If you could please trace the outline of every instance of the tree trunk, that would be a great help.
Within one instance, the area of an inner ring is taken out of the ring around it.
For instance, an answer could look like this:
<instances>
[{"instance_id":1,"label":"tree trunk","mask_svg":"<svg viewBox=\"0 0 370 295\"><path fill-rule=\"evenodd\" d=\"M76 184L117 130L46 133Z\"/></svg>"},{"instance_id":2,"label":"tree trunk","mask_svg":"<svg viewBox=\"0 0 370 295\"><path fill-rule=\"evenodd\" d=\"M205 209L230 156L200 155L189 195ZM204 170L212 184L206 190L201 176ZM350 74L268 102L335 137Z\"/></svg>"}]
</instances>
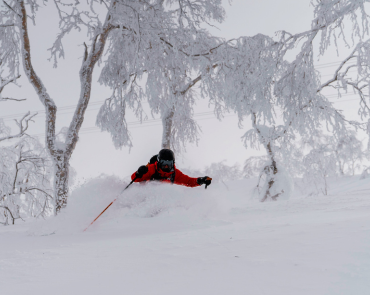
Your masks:
<instances>
[{"instance_id":1,"label":"tree trunk","mask_svg":"<svg viewBox=\"0 0 370 295\"><path fill-rule=\"evenodd\" d=\"M340 175L343 176L344 174L344 162L342 167L342 163L339 156L338 151L335 151L336 156L339 168Z\"/></svg>"},{"instance_id":2,"label":"tree trunk","mask_svg":"<svg viewBox=\"0 0 370 295\"><path fill-rule=\"evenodd\" d=\"M274 154L271 147L271 142L270 142L266 145L266 149L268 153L269 158L270 156L271 163L270 165L265 167L265 172L268 179L267 189L266 189L264 197L260 201L263 202L270 198L273 200L277 200L277 199L280 194L280 193L274 194L276 195L271 196L271 189L273 186L275 182L275 176L278 172L276 162L274 158Z\"/></svg>"},{"instance_id":3,"label":"tree trunk","mask_svg":"<svg viewBox=\"0 0 370 295\"><path fill-rule=\"evenodd\" d=\"M267 179L266 178L267 183L267 187L264 196L261 200L261 202L263 202L271 198L272 200L276 200L283 191L272 196L271 195L271 190L275 182L275 176L278 172L277 163L276 165L275 156L272 146L273 145L273 141L277 139L278 137L273 138L269 137L265 137L257 125L257 118L256 113L252 113L252 125L255 129L259 135L261 141L265 147L271 162L270 165L266 166L264 169Z\"/></svg>"},{"instance_id":4,"label":"tree trunk","mask_svg":"<svg viewBox=\"0 0 370 295\"><path fill-rule=\"evenodd\" d=\"M328 194L328 190L326 177L326 173L324 173L324 182L325 188L324 195L327 195Z\"/></svg>"},{"instance_id":5,"label":"tree trunk","mask_svg":"<svg viewBox=\"0 0 370 295\"><path fill-rule=\"evenodd\" d=\"M58 149L57 153L57 157L54 158L54 170L55 168L54 175L54 213L55 215L60 212L61 209L66 207L69 188L68 184L69 178L69 158L66 159L64 151Z\"/></svg>"},{"instance_id":6,"label":"tree trunk","mask_svg":"<svg viewBox=\"0 0 370 295\"><path fill-rule=\"evenodd\" d=\"M80 97L72 120L68 130L67 137L64 144L64 149L57 149L55 131L55 125L57 108L54 102L50 97L46 88L34 70L31 60L31 52L27 24L27 13L25 7L24 0L19 0L18 2L21 20L19 25L21 34L22 59L25 72L30 82L34 87L39 98L45 108L46 118L46 131L45 135L46 145L51 156L54 162L55 171L54 180L54 190L55 203L54 213L57 214L62 208L66 207L68 192L69 166L69 161L79 138L78 135L84 119L85 112L87 108L91 94L92 75L96 63L102 56L108 35L112 29L117 28L111 24L111 14L116 6L116 1L111 1L111 6L102 27L97 30L95 37L92 42L90 51L89 53L86 46L84 58L80 71L80 78L81 88Z\"/></svg>"},{"instance_id":7,"label":"tree trunk","mask_svg":"<svg viewBox=\"0 0 370 295\"><path fill-rule=\"evenodd\" d=\"M174 110L172 109L171 109L164 114L162 118L163 131L162 138L162 149L170 149L171 147L171 137L173 118L174 114Z\"/></svg>"}]
</instances>

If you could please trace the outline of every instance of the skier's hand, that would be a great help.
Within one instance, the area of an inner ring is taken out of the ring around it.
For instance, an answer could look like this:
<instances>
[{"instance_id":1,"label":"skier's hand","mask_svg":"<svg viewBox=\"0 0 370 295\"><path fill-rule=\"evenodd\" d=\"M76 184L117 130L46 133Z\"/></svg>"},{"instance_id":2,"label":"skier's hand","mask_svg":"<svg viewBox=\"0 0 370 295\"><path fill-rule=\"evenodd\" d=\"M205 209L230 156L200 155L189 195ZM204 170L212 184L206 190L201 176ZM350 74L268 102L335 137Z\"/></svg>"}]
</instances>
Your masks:
<instances>
[{"instance_id":1,"label":"skier's hand","mask_svg":"<svg viewBox=\"0 0 370 295\"><path fill-rule=\"evenodd\" d=\"M140 166L137 171L136 173L136 177L138 178L142 178L144 174L146 174L148 171L148 167L143 165L144 166Z\"/></svg>"},{"instance_id":2,"label":"skier's hand","mask_svg":"<svg viewBox=\"0 0 370 295\"><path fill-rule=\"evenodd\" d=\"M206 186L206 187L211 184L212 178L211 178L207 176L203 177L199 177L197 180L197 182L200 186L201 185L205 184Z\"/></svg>"}]
</instances>

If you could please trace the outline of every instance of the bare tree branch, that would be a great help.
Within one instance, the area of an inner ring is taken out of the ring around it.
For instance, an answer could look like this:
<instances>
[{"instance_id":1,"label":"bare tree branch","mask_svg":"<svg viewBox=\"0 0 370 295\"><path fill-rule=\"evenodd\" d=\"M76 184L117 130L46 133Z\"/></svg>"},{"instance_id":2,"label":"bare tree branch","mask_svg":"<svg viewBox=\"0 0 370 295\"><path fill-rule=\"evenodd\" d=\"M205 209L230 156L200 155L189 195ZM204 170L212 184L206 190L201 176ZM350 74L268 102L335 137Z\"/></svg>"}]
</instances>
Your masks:
<instances>
[{"instance_id":1,"label":"bare tree branch","mask_svg":"<svg viewBox=\"0 0 370 295\"><path fill-rule=\"evenodd\" d=\"M3 24L5 25L0 25L0 28L9 27L14 26L14 24ZM4 2L5 2L5 1L4 0Z\"/></svg>"},{"instance_id":2,"label":"bare tree branch","mask_svg":"<svg viewBox=\"0 0 370 295\"><path fill-rule=\"evenodd\" d=\"M14 226L14 222L16 218L14 217L10 209L6 206L4 206L0 205L0 208L2 208L6 209L9 213L12 219L12 223Z\"/></svg>"},{"instance_id":3,"label":"bare tree branch","mask_svg":"<svg viewBox=\"0 0 370 295\"><path fill-rule=\"evenodd\" d=\"M8 80L2 80L4 79L0 78L0 93L2 93L2 92L5 87L6 86L11 83L15 83L17 79L18 79L22 76L18 75L17 77L12 78Z\"/></svg>"},{"instance_id":4,"label":"bare tree branch","mask_svg":"<svg viewBox=\"0 0 370 295\"><path fill-rule=\"evenodd\" d=\"M8 8L9 9L15 13L18 17L22 18L22 16L15 11L5 0L3 0L4 3Z\"/></svg>"},{"instance_id":5,"label":"bare tree branch","mask_svg":"<svg viewBox=\"0 0 370 295\"><path fill-rule=\"evenodd\" d=\"M3 97L1 97L0 100L0 102L5 101L18 101L19 102L20 101L24 101L28 99L18 99Z\"/></svg>"}]
</instances>

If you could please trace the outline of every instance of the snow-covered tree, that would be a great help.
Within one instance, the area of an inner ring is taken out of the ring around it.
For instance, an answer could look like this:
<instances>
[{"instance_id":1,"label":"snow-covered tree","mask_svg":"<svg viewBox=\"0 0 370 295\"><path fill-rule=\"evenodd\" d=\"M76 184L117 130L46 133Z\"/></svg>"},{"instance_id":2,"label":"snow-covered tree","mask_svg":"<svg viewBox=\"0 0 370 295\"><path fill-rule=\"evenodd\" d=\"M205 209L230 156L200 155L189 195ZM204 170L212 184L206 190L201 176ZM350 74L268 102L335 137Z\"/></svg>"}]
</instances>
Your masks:
<instances>
[{"instance_id":1,"label":"snow-covered tree","mask_svg":"<svg viewBox=\"0 0 370 295\"><path fill-rule=\"evenodd\" d=\"M363 127L355 122L348 122L342 114L334 108L323 94L323 89L340 86L344 89L350 85L362 98L361 110L364 117L369 114L363 90L368 86L368 43L361 41L368 32L368 16L365 10L366 0L313 1L314 17L310 30L295 35L282 30L276 39L261 34L251 37L242 37L228 41L211 36L203 27L210 21L223 21L225 13L220 0L160 0L138 1L129 0L91 1L87 3L68 1L54 1L59 17L60 32L50 50L55 66L59 57L64 57L63 39L72 29L87 33L80 74L81 89L76 110L63 142L56 140L55 122L57 107L32 65L28 25L29 19L35 23L37 10L46 2L13 0L4 2L0 12L0 47L5 53L1 58L11 77L17 77L19 64L21 59L26 74L46 109L46 144L54 163L55 171L55 212L67 205L69 162L78 140L78 136L91 93L92 76L95 66L99 61L104 65L98 82L112 89L112 94L100 110L96 123L103 130L109 131L116 147L132 146L125 119L126 107L132 108L141 120L145 118L141 104L144 95L148 97L152 112L160 114L164 125L162 146L178 147L185 141L196 141L198 128L192 117L192 108L194 101L193 86L199 83L201 96L208 97L215 106L216 114L220 119L225 111L236 111L241 122L248 117L252 119L254 136L250 131L245 139L258 138L266 149L270 159L270 178L266 182L272 184L278 169L275 152L278 146L284 150L296 133L304 136L321 127L324 121L336 136L346 129L346 124ZM331 79L322 85L314 65L314 42L319 41L318 55L323 55L331 43L340 39L347 43L347 37L360 40L352 55L343 62ZM347 61L357 59L359 79L353 80L347 77L348 70ZM346 21L353 24L349 37L344 29ZM299 52L292 62L287 57L294 49ZM145 90L141 85L138 81L145 81Z\"/></svg>"},{"instance_id":2,"label":"snow-covered tree","mask_svg":"<svg viewBox=\"0 0 370 295\"><path fill-rule=\"evenodd\" d=\"M338 171L335 149L336 145L333 141L333 136L325 135L318 131L318 133L304 140L303 147L309 148L309 152L304 157L302 162L303 168L303 181L310 189L310 193L318 194L321 193L327 196L328 192L327 177L337 175Z\"/></svg>"},{"instance_id":3,"label":"snow-covered tree","mask_svg":"<svg viewBox=\"0 0 370 295\"><path fill-rule=\"evenodd\" d=\"M357 139L356 134L353 130L346 136L342 136L338 139L334 148L337 162L337 164L340 175L346 175L344 174L354 175L356 171L359 171L362 167L361 163L369 157L368 153L363 150L363 146L361 141Z\"/></svg>"},{"instance_id":4,"label":"snow-covered tree","mask_svg":"<svg viewBox=\"0 0 370 295\"><path fill-rule=\"evenodd\" d=\"M360 112L363 119L369 114L363 90L369 85L368 41L362 41L367 30L368 18L365 8L366 1L356 0L341 0L337 1L313 1L314 17L310 30L301 33L291 34L285 31L279 32L277 39L260 34L252 37L242 37L229 41L213 38L202 38L208 42L200 42L202 51L192 44L175 52L176 59L169 58L169 63L166 58L172 54L163 55L161 50L157 51L156 59L162 62L155 65L157 70L153 76L148 75L149 84L159 85L158 89L152 86L146 94L150 99L152 110L160 113L163 121L163 147L170 147L170 136L175 134L173 124L177 112L178 102L185 102L186 107L191 110L191 104L186 104L186 98L172 95L181 93L199 83L202 97L208 97L215 106L216 115L221 119L223 113L231 110L237 113L241 124L244 119L248 117L252 120L253 129L247 132L244 137L246 145L255 145L256 141L263 145L269 157L269 163L265 166L266 182L264 200L272 198L270 191L275 184L274 179L282 164L286 165L287 156L299 157L299 151L295 150L293 142L297 135L305 138L325 126L338 137L346 133L349 124L357 128L364 128L364 124L347 120L341 112L335 109L323 93L325 89L334 87L341 91L351 87L361 98ZM315 70L314 55L324 55L332 41L340 39L349 46L348 38L360 41L354 47L353 51L338 67L330 80L321 84L319 73ZM182 128L190 135L196 134L195 124ZM355 66L357 70L357 78L348 75L348 71ZM345 23L352 23L352 29L348 35L344 30ZM292 62L288 57L294 49L299 51ZM192 48L198 54L189 54L188 48ZM319 43L317 54L314 44L317 39ZM357 60L356 66L347 63ZM189 62L193 67L183 67Z\"/></svg>"},{"instance_id":5,"label":"snow-covered tree","mask_svg":"<svg viewBox=\"0 0 370 295\"><path fill-rule=\"evenodd\" d=\"M5 124L4 120L0 119L0 151L0 223L6 225L10 223L14 224L16 219L27 217L44 217L50 214L53 207L52 200L51 177L51 162L45 149L38 140L29 136L26 132L32 119L37 113L31 115L29 111L19 120L14 120L19 130L16 134L11 134L11 128ZM20 101L23 99L17 99L9 98L2 101ZM3 83L3 89L8 83Z\"/></svg>"},{"instance_id":6,"label":"snow-covered tree","mask_svg":"<svg viewBox=\"0 0 370 295\"><path fill-rule=\"evenodd\" d=\"M279 170L278 153L289 150L295 146L291 142L298 136L309 137L318 130L326 128L338 138L347 133L347 129L350 125L356 128L366 128L364 122L349 121L339 110L335 109L324 94L326 88L336 88L339 92L351 88L361 98L359 121L364 120L369 114L365 91L369 85L369 41L363 41L364 36L368 33L368 15L365 10L368 1L356 0L340 0L338 1L313 1L314 17L310 30L301 33L291 34L285 31L279 32L277 39L260 34L252 37L241 37L213 51L212 62L217 67L212 67L208 76L202 80L207 94L216 107L217 114L232 110L238 114L241 125L245 118L251 118L253 128L244 135L247 145L254 145L257 141L263 145L269 158L267 173L265 199L277 199L278 195L272 196L269 192L275 184L274 180ZM315 70L314 56L324 55L331 44L337 45L338 40L353 48L353 52L342 62L328 81L321 83L319 73ZM347 74L352 67L357 70L355 76ZM351 24L352 28L349 32L343 29L346 24ZM291 60L290 53L295 50L295 58ZM319 44L317 49L314 44L317 40ZM346 39L351 39L353 43L349 44ZM280 161L280 167L286 163Z\"/></svg>"},{"instance_id":7,"label":"snow-covered tree","mask_svg":"<svg viewBox=\"0 0 370 295\"><path fill-rule=\"evenodd\" d=\"M258 177L259 176L261 172L269 161L268 157L266 156L255 156L253 157L249 157L246 161L245 159L243 170L243 177L248 178Z\"/></svg>"},{"instance_id":8,"label":"snow-covered tree","mask_svg":"<svg viewBox=\"0 0 370 295\"><path fill-rule=\"evenodd\" d=\"M111 132L115 147L132 146L125 120L125 112L126 106L133 108L140 119L143 115L141 106L142 90L137 82L145 74L149 81L158 71L158 62L165 60L164 70L172 69L172 62L183 73L192 69L189 64L192 60L209 54L209 37L207 32L200 28L202 24L210 21L223 21L224 11L220 0L160 0L140 1L126 0L90 1L83 3L76 1L53 1L59 16L60 31L50 49L51 59L57 67L58 58L65 55L63 44L64 37L74 29L87 34L80 74L81 89L76 109L64 142L58 142L56 138L55 121L57 113L57 106L40 78L33 67L31 56L31 43L28 32L28 22L35 24L37 19L37 11L47 2L36 0L27 1L19 0L3 1L0 13L0 51L12 53L2 57L4 62L3 66L16 77L21 59L25 73L45 108L46 116L46 145L53 161L55 169L54 178L55 214L67 204L69 171L69 162L78 140L78 136L90 98L93 71L98 62L104 62L99 81L112 89L112 95L106 102L99 113L97 124L104 130ZM188 136L181 126L174 125L178 136ZM149 92L158 90L164 85L156 85L153 90L148 82ZM162 113L165 117L166 111L161 108ZM178 66L187 59L183 66ZM184 110L189 110L185 103ZM168 82L163 79L162 84ZM174 118L179 117L175 113Z\"/></svg>"},{"instance_id":9,"label":"snow-covered tree","mask_svg":"<svg viewBox=\"0 0 370 295\"><path fill-rule=\"evenodd\" d=\"M143 34L140 39L140 47L134 50L127 50L133 43L134 37L129 34L119 34L115 40L112 48L113 52L105 63L100 82L105 85L111 87L115 94L114 99L109 98L100 110L97 120L97 125L103 130L110 132L115 145L118 149L126 144L132 145L128 135L122 131L126 130L126 125L123 119L127 105L133 109L140 120L146 119L142 112L141 101L145 96L148 100L152 115L159 114L163 123L162 147L180 150L186 142L197 142L199 129L193 118L193 108L196 98L196 94L193 90L193 86L202 79L196 75L209 67L209 57L213 49L223 44L223 40L212 36L201 26L211 21L221 22L224 18L224 11L221 5L221 1L209 1L151 1L154 15L146 15L145 9L138 3L136 9L142 17L140 24L136 21L130 25L137 25L136 30ZM113 73L119 73L116 80L107 79L107 75ZM146 86L142 89L136 81L144 81ZM151 26L150 32L145 31L145 26Z\"/></svg>"},{"instance_id":10,"label":"snow-covered tree","mask_svg":"<svg viewBox=\"0 0 370 295\"><path fill-rule=\"evenodd\" d=\"M155 75L153 74L148 76L148 94L149 104L153 113L159 113L162 120L163 131L161 148L167 148L179 151L184 147L186 142L198 142L198 137L199 129L198 125L193 118L193 109L195 102L195 94L191 88L184 90L186 86L185 82L190 79L185 73L192 70L190 63L185 71L181 74L180 69L176 70L166 69L160 71ZM156 89L158 86L162 86L161 89ZM150 91L155 88L157 91Z\"/></svg>"},{"instance_id":11,"label":"snow-covered tree","mask_svg":"<svg viewBox=\"0 0 370 295\"><path fill-rule=\"evenodd\" d=\"M29 122L38 114L36 113L31 115L29 111L19 120L15 120L16 125L19 130L16 134L11 134L11 128L5 125L4 120L0 118L0 142L12 139L19 138L23 137L26 133L29 127ZM7 101L22 101L25 99L21 99L6 97L1 96L2 92L6 86L12 83L16 83L16 80L21 76L9 78L3 78L0 71L0 103L3 103ZM2 63L0 59L0 67Z\"/></svg>"},{"instance_id":12,"label":"snow-covered tree","mask_svg":"<svg viewBox=\"0 0 370 295\"><path fill-rule=\"evenodd\" d=\"M10 223L14 224L15 220L20 218L46 216L51 215L53 207L51 178L52 176L52 167L51 162L45 149L36 139L27 136L22 138L15 144L0 147L0 223L6 224Z\"/></svg>"}]
</instances>

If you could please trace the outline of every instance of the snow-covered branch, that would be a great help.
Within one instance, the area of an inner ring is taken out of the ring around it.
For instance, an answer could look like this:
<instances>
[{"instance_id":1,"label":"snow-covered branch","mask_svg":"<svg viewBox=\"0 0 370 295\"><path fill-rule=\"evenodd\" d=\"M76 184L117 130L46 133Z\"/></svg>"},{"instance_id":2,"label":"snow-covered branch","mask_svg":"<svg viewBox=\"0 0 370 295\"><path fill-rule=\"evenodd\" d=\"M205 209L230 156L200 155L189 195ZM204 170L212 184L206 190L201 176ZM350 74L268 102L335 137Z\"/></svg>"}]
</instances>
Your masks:
<instances>
[{"instance_id":1,"label":"snow-covered branch","mask_svg":"<svg viewBox=\"0 0 370 295\"><path fill-rule=\"evenodd\" d=\"M22 0L17 3L21 16L20 26L21 32L20 37L21 41L23 65L25 69L25 72L30 82L35 89L38 96L45 108L46 114L46 142L51 155L54 155L56 150L55 143L55 121L57 108L54 102L50 97L46 89L41 80L36 73L33 67L31 59L31 55L30 42L28 34L27 15L24 1Z\"/></svg>"},{"instance_id":2,"label":"snow-covered branch","mask_svg":"<svg viewBox=\"0 0 370 295\"><path fill-rule=\"evenodd\" d=\"M52 168L51 163L44 148L40 144L37 140L30 137L21 138L15 145L0 148L0 208L5 209L0 211L0 222L6 225L10 220L13 225L16 219L24 217L30 217L47 216L51 214L52 210L52 192L50 179Z\"/></svg>"},{"instance_id":3,"label":"snow-covered branch","mask_svg":"<svg viewBox=\"0 0 370 295\"><path fill-rule=\"evenodd\" d=\"M2 91L3 91L5 87L11 83L12 83L16 84L16 80L21 77L20 76L19 74L17 77L15 77L7 79L2 79L0 76L0 102L5 101L24 101L27 99L19 99L7 97L3 97L2 95ZM2 63L0 60L0 67Z\"/></svg>"},{"instance_id":4,"label":"snow-covered branch","mask_svg":"<svg viewBox=\"0 0 370 295\"><path fill-rule=\"evenodd\" d=\"M21 101L25 101L27 99L18 99L6 97L1 97L0 100L0 102L7 101L19 101L17 102Z\"/></svg>"},{"instance_id":5,"label":"snow-covered branch","mask_svg":"<svg viewBox=\"0 0 370 295\"><path fill-rule=\"evenodd\" d=\"M0 137L0 142L6 140L14 139L15 138L19 138L27 134L26 133L26 132L29 126L29 122L38 114L36 113L31 115L29 111L28 113L23 116L20 120L15 119L15 122L19 129L19 132L16 134L12 135L7 133L9 133L9 131L7 132L5 136ZM3 124L4 123L0 122L0 134L4 132L5 128L2 128Z\"/></svg>"}]
</instances>

